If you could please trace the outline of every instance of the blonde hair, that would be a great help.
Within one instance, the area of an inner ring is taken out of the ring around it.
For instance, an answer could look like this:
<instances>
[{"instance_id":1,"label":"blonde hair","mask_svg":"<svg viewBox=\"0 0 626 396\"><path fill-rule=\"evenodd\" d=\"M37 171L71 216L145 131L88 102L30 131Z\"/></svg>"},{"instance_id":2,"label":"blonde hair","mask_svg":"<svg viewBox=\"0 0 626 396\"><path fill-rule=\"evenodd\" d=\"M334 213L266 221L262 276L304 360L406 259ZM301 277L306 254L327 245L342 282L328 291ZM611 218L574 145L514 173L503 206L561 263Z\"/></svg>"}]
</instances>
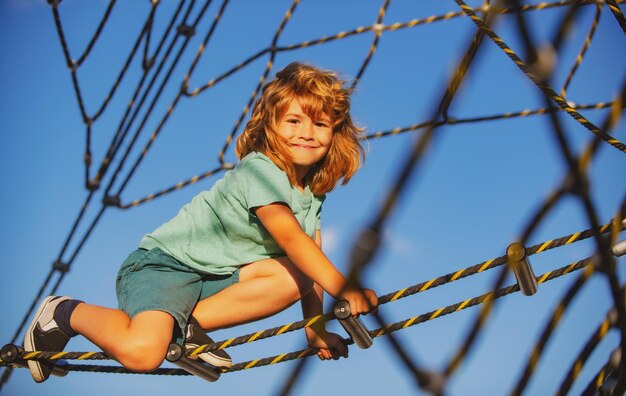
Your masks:
<instances>
[{"instance_id":1,"label":"blonde hair","mask_svg":"<svg viewBox=\"0 0 626 396\"><path fill-rule=\"evenodd\" d=\"M236 143L236 153L239 160L254 150L267 156L282 170L286 173L292 185L296 184L296 173L290 153L283 138L277 132L279 122L286 112L292 100L297 100L305 114L311 118L319 118L324 112L331 118L333 125L333 136L329 150L326 156L313 166L305 178L305 182L314 194L321 195L331 191L340 179L345 185L356 172L365 156L365 152L360 142L364 130L355 125L350 115L350 97L352 90L345 86L336 73L301 63L293 62L277 73L274 80L265 85L261 96L254 105L251 118Z\"/></svg>"}]
</instances>

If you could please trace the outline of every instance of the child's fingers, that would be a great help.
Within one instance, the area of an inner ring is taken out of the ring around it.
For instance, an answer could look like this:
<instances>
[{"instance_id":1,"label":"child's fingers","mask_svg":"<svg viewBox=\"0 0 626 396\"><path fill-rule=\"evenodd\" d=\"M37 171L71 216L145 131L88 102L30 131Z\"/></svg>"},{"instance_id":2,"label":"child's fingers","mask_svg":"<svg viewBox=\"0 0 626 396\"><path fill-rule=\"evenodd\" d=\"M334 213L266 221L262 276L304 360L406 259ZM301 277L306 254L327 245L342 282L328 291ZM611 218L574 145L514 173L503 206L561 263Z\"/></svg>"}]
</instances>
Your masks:
<instances>
[{"instance_id":1,"label":"child's fingers","mask_svg":"<svg viewBox=\"0 0 626 396\"><path fill-rule=\"evenodd\" d=\"M331 349L327 348L320 348L320 349L318 352L318 356L321 360L325 360L334 359L334 357Z\"/></svg>"},{"instance_id":2,"label":"child's fingers","mask_svg":"<svg viewBox=\"0 0 626 396\"><path fill-rule=\"evenodd\" d=\"M320 349L317 354L318 357L322 360L331 360L329 359L337 360L341 357L346 357L347 359L347 351L343 352L339 351L339 350L334 348L330 349L327 349L323 348L325 349Z\"/></svg>"},{"instance_id":3,"label":"child's fingers","mask_svg":"<svg viewBox=\"0 0 626 396\"><path fill-rule=\"evenodd\" d=\"M332 350L336 356L336 360L340 357L348 358L348 348L339 338L333 343L332 348Z\"/></svg>"},{"instance_id":4,"label":"child's fingers","mask_svg":"<svg viewBox=\"0 0 626 396\"><path fill-rule=\"evenodd\" d=\"M378 311L378 298L374 291L368 289L367 292L367 297L369 301L369 304L371 308L371 313L375 315Z\"/></svg>"}]
</instances>

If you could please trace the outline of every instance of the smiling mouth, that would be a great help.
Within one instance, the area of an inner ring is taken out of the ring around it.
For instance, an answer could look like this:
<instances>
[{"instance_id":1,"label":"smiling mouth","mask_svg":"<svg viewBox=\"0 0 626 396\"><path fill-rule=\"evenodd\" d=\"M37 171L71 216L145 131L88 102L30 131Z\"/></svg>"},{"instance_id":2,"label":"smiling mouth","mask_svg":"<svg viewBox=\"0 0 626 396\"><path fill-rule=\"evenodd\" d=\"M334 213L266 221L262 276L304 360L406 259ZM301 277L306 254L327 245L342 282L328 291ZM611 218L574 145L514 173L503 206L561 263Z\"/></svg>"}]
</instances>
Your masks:
<instances>
[{"instance_id":1,"label":"smiling mouth","mask_svg":"<svg viewBox=\"0 0 626 396\"><path fill-rule=\"evenodd\" d=\"M317 146L313 146L297 144L289 144L293 147L304 149L314 149L318 148Z\"/></svg>"}]
</instances>

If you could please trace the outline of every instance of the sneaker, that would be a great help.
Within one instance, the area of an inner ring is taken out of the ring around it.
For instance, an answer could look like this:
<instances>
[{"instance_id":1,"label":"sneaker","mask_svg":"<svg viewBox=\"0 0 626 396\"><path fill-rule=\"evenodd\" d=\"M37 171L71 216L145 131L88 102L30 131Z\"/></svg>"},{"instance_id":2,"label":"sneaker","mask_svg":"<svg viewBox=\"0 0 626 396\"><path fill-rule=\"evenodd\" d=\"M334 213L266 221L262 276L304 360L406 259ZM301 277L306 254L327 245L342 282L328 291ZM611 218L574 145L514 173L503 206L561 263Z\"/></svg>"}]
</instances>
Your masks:
<instances>
[{"instance_id":1,"label":"sneaker","mask_svg":"<svg viewBox=\"0 0 626 396\"><path fill-rule=\"evenodd\" d=\"M187 352L189 352L197 348L202 345L209 344L214 342L205 332L200 326L195 319L192 319L187 326L184 343L184 347ZM223 350L216 350L212 351L204 352L194 356L188 356L192 359L197 359L199 358L205 362L215 367L222 368L230 368L233 364L230 356Z\"/></svg>"},{"instance_id":2,"label":"sneaker","mask_svg":"<svg viewBox=\"0 0 626 396\"><path fill-rule=\"evenodd\" d=\"M49 296L42 301L26 333L24 341L24 347L25 351L62 351L69 341L70 337L60 330L58 325L54 319L54 312L59 304L70 299L69 297ZM45 381L50 375L54 367L54 363L44 361L32 360L27 360L28 366L34 380L39 383Z\"/></svg>"}]
</instances>

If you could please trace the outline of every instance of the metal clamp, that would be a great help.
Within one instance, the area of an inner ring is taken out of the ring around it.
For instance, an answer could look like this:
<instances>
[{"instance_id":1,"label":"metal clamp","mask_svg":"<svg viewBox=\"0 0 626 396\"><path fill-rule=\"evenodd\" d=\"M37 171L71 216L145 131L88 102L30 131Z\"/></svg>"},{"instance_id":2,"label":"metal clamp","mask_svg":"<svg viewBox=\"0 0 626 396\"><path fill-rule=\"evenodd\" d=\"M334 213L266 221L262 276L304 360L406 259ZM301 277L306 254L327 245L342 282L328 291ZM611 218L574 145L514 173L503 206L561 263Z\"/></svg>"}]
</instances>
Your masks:
<instances>
[{"instance_id":1,"label":"metal clamp","mask_svg":"<svg viewBox=\"0 0 626 396\"><path fill-rule=\"evenodd\" d=\"M344 300L340 300L334 303L333 311L334 315L342 326L360 348L365 349L369 348L374 343L367 329L358 317L352 316L348 302Z\"/></svg>"},{"instance_id":2,"label":"metal clamp","mask_svg":"<svg viewBox=\"0 0 626 396\"><path fill-rule=\"evenodd\" d=\"M612 252L614 256L618 257L622 256L626 254L626 239L615 243L612 247ZM621 222L623 227L626 227L626 219L625 219Z\"/></svg>"},{"instance_id":3,"label":"metal clamp","mask_svg":"<svg viewBox=\"0 0 626 396\"><path fill-rule=\"evenodd\" d=\"M221 374L220 370L217 368L201 362L202 361L191 359L185 355L183 347L175 343L171 343L168 347L166 359L189 373L211 382L214 382L218 380Z\"/></svg>"},{"instance_id":4,"label":"metal clamp","mask_svg":"<svg viewBox=\"0 0 626 396\"><path fill-rule=\"evenodd\" d=\"M0 359L4 362L13 367L29 368L27 361L24 360L20 357L24 354L24 350L21 346L17 346L13 344L6 344L1 348L0 353ZM60 377L66 376L69 371L62 367L65 362L66 361L54 361L51 373L52 375ZM58 362L63 363L62 365L57 365Z\"/></svg>"},{"instance_id":5,"label":"metal clamp","mask_svg":"<svg viewBox=\"0 0 626 396\"><path fill-rule=\"evenodd\" d=\"M518 242L514 242L507 247L506 254L508 264L510 265L514 273L521 291L524 295L529 296L533 295L537 292L538 284L531 265L527 257L526 249L522 243Z\"/></svg>"}]
</instances>

